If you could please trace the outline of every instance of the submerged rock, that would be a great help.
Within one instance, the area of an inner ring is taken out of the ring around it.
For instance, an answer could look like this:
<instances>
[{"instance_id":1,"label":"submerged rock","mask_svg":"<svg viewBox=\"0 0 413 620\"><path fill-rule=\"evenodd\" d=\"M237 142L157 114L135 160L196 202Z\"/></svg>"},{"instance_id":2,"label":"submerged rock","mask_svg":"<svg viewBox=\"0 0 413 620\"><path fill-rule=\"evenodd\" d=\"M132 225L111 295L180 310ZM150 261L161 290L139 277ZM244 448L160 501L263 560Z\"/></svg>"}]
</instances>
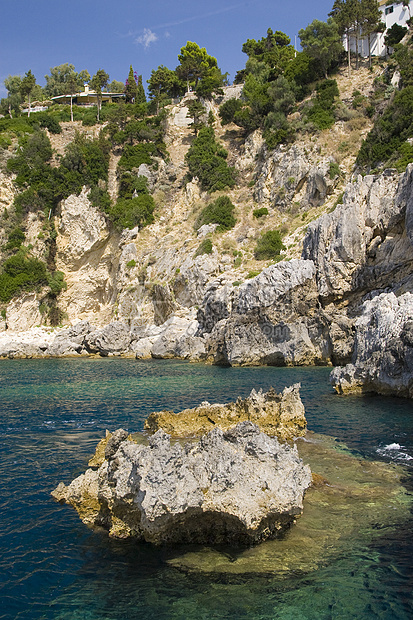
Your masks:
<instances>
[{"instance_id":1,"label":"submerged rock","mask_svg":"<svg viewBox=\"0 0 413 620\"><path fill-rule=\"evenodd\" d=\"M300 384L296 384L290 387L286 387L280 395L272 388L264 394L260 389L258 393L253 389L248 397L243 400L239 397L235 403L221 404L211 404L205 401L200 406L177 413L165 411L151 413L145 422L145 430L155 432L161 428L170 435L179 437L203 434L217 426L225 431L233 427L240 422L249 421L259 426L262 431L271 436L275 436L279 439L284 440L304 435L306 430L306 424L305 411L299 394Z\"/></svg>"},{"instance_id":2,"label":"submerged rock","mask_svg":"<svg viewBox=\"0 0 413 620\"><path fill-rule=\"evenodd\" d=\"M256 425L245 421L225 433L216 427L197 443L183 445L172 443L169 436L161 429L149 439L148 445L136 444L126 437L126 432L119 429L112 437L106 438L105 459L98 470L89 469L67 486L61 483L52 494L59 501L72 504L85 524L105 527L112 536L123 538L132 536L155 544L179 542L209 544L230 543L240 545L257 543L268 538L274 538L291 525L302 510L304 493L311 483L311 471L298 456L297 448L279 444L278 440L262 433Z\"/></svg>"}]
</instances>

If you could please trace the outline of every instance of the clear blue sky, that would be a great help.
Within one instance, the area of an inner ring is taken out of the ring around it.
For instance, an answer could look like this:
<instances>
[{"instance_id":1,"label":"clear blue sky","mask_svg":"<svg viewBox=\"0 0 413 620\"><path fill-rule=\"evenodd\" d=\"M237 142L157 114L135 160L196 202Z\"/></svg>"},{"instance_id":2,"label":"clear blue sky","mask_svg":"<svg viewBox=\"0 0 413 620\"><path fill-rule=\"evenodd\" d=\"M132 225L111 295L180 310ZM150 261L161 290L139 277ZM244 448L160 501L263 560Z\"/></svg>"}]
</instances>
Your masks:
<instances>
[{"instance_id":1,"label":"clear blue sky","mask_svg":"<svg viewBox=\"0 0 413 620\"><path fill-rule=\"evenodd\" d=\"M0 98L7 95L3 82L8 75L22 74L31 69L39 84L45 85L44 77L52 67L68 62L74 64L77 71L87 69L92 76L100 67L109 73L110 79L125 80L131 63L136 71L143 76L144 86L152 71L162 64L172 69L178 65L177 55L188 40L196 42L216 58L223 72L229 71L231 82L237 71L245 66L246 57L241 50L242 44L249 38L259 39L265 35L268 28L285 32L291 37L293 45L299 29L306 27L314 18L326 20L334 0L245 0L211 0L204 2L193 0L168 1L163 0L10 0L2 2L0 14Z\"/></svg>"}]
</instances>

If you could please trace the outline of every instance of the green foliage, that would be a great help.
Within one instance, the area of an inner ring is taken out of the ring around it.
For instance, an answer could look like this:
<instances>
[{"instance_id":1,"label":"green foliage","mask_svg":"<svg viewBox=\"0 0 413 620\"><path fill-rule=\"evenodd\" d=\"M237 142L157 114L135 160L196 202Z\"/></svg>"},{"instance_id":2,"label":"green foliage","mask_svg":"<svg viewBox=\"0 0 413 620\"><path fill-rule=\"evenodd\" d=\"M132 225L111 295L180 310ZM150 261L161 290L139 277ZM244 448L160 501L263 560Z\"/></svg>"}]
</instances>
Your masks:
<instances>
[{"instance_id":1,"label":"green foliage","mask_svg":"<svg viewBox=\"0 0 413 620\"><path fill-rule=\"evenodd\" d=\"M130 268L134 268L136 265L136 261L133 259L132 259L126 263L126 267L130 269Z\"/></svg>"},{"instance_id":2,"label":"green foliage","mask_svg":"<svg viewBox=\"0 0 413 620\"><path fill-rule=\"evenodd\" d=\"M394 98L381 117L377 119L373 128L361 146L357 159L357 164L364 167L371 167L375 168L386 163L392 157L398 159L398 153L407 139L413 137L413 85L410 85L395 94Z\"/></svg>"},{"instance_id":3,"label":"green foliage","mask_svg":"<svg viewBox=\"0 0 413 620\"><path fill-rule=\"evenodd\" d=\"M137 91L135 101L137 104L141 104L146 103L146 97L142 81L142 75L138 75Z\"/></svg>"},{"instance_id":4,"label":"green foliage","mask_svg":"<svg viewBox=\"0 0 413 620\"><path fill-rule=\"evenodd\" d=\"M327 79L316 86L316 96L311 107L307 111L307 118L313 123L317 129L321 130L329 128L334 124L335 120L334 114L335 104L335 98L339 96L339 93L336 80L331 79Z\"/></svg>"},{"instance_id":5,"label":"green foliage","mask_svg":"<svg viewBox=\"0 0 413 620\"><path fill-rule=\"evenodd\" d=\"M124 170L131 170L134 168L138 168L142 164L152 165L153 161L151 156L156 153L156 146L152 143L146 143L142 144L138 144L134 146L127 144L125 145L118 167Z\"/></svg>"},{"instance_id":6,"label":"green foliage","mask_svg":"<svg viewBox=\"0 0 413 620\"><path fill-rule=\"evenodd\" d=\"M4 303L8 303L16 293L22 289L31 290L37 286L47 284L47 273L45 263L33 257L27 257L24 251L20 250L19 252L5 261L3 265L3 269L0 275L0 301Z\"/></svg>"},{"instance_id":7,"label":"green foliage","mask_svg":"<svg viewBox=\"0 0 413 620\"><path fill-rule=\"evenodd\" d=\"M316 60L320 65L323 71L325 78L327 78L327 73L333 62L337 60L343 50L342 40L338 30L338 26L334 20L330 17L327 22L323 22L316 19L304 29L299 30L299 36L303 50L310 56Z\"/></svg>"},{"instance_id":8,"label":"green foliage","mask_svg":"<svg viewBox=\"0 0 413 620\"><path fill-rule=\"evenodd\" d=\"M155 204L152 196L145 194L141 194L136 197L131 199L120 198L117 203L109 209L109 218L118 230L127 228L131 229L137 226L141 228L149 224L153 223L154 219L153 215Z\"/></svg>"},{"instance_id":9,"label":"green foliage","mask_svg":"<svg viewBox=\"0 0 413 620\"><path fill-rule=\"evenodd\" d=\"M222 74L218 67L216 58L209 55L205 48L200 48L198 44L194 42L188 41L186 45L182 47L178 59L180 64L176 69L176 73L179 79L193 87L200 96L207 97L215 91L219 91L225 82L226 76Z\"/></svg>"},{"instance_id":10,"label":"green foliage","mask_svg":"<svg viewBox=\"0 0 413 620\"><path fill-rule=\"evenodd\" d=\"M402 26L396 23L394 23L387 31L384 40L386 46L394 48L401 41L408 30L408 28Z\"/></svg>"},{"instance_id":11,"label":"green foliage","mask_svg":"<svg viewBox=\"0 0 413 620\"><path fill-rule=\"evenodd\" d=\"M261 273L259 270L250 270L246 276L246 279L251 279L255 277Z\"/></svg>"},{"instance_id":12,"label":"green foliage","mask_svg":"<svg viewBox=\"0 0 413 620\"><path fill-rule=\"evenodd\" d=\"M220 144L216 142L214 132L211 127L202 127L186 155L185 160L188 166L190 178L198 177L202 190L212 192L235 186L235 169L227 165L226 161L227 153Z\"/></svg>"},{"instance_id":13,"label":"green foliage","mask_svg":"<svg viewBox=\"0 0 413 620\"><path fill-rule=\"evenodd\" d=\"M207 238L200 243L195 253L195 257L198 256L207 254L211 254L213 251L213 247L211 239Z\"/></svg>"},{"instance_id":14,"label":"green foliage","mask_svg":"<svg viewBox=\"0 0 413 620\"><path fill-rule=\"evenodd\" d=\"M235 114L240 111L243 107L243 102L239 99L231 98L222 104L219 109L219 115L221 119L222 124L225 125L234 122Z\"/></svg>"},{"instance_id":15,"label":"green foliage","mask_svg":"<svg viewBox=\"0 0 413 620\"><path fill-rule=\"evenodd\" d=\"M38 124L42 128L47 128L51 133L56 134L60 134L62 131L61 127L58 121L55 117L51 115L46 112L38 112L35 116L30 119L33 124Z\"/></svg>"},{"instance_id":16,"label":"green foliage","mask_svg":"<svg viewBox=\"0 0 413 620\"><path fill-rule=\"evenodd\" d=\"M410 143L404 142L398 149L398 155L400 155L399 160L398 158L394 165L399 172L404 172L408 164L413 162L413 145L409 144Z\"/></svg>"},{"instance_id":17,"label":"green foliage","mask_svg":"<svg viewBox=\"0 0 413 620\"><path fill-rule=\"evenodd\" d=\"M203 124L201 121L201 117L206 113L206 109L199 100L195 99L190 101L187 105L188 111L187 115L189 118L193 118L193 124L192 126L196 136Z\"/></svg>"},{"instance_id":18,"label":"green foliage","mask_svg":"<svg viewBox=\"0 0 413 620\"><path fill-rule=\"evenodd\" d=\"M331 180L332 180L337 177L340 177L341 175L341 171L339 165L335 162L330 162L329 167L329 176Z\"/></svg>"},{"instance_id":19,"label":"green foliage","mask_svg":"<svg viewBox=\"0 0 413 620\"><path fill-rule=\"evenodd\" d=\"M127 103L134 102L136 98L137 92L137 84L135 79L135 75L131 64L129 72L128 77L125 84L125 94Z\"/></svg>"},{"instance_id":20,"label":"green foliage","mask_svg":"<svg viewBox=\"0 0 413 620\"><path fill-rule=\"evenodd\" d=\"M267 80L272 81L281 75L295 55L294 47L290 43L290 38L284 33L280 31L273 32L271 28L268 28L266 37L259 40L249 39L242 45L242 51L248 55L249 59L253 59L266 65L270 71ZM247 62L246 72L249 73L250 69Z\"/></svg>"},{"instance_id":21,"label":"green foliage","mask_svg":"<svg viewBox=\"0 0 413 620\"><path fill-rule=\"evenodd\" d=\"M206 206L202 211L197 221L196 227L198 228L203 225L214 223L219 224L217 231L224 231L229 230L235 226L236 220L233 214L235 207L228 196L221 196L214 201Z\"/></svg>"},{"instance_id":22,"label":"green foliage","mask_svg":"<svg viewBox=\"0 0 413 620\"><path fill-rule=\"evenodd\" d=\"M394 56L398 64L403 86L413 85L413 46L408 47L407 45L399 45L397 50Z\"/></svg>"},{"instance_id":23,"label":"green foliage","mask_svg":"<svg viewBox=\"0 0 413 620\"><path fill-rule=\"evenodd\" d=\"M268 215L268 209L265 207L260 207L262 208L255 209L253 212L253 216L258 219L266 215Z\"/></svg>"},{"instance_id":24,"label":"green foliage","mask_svg":"<svg viewBox=\"0 0 413 620\"><path fill-rule=\"evenodd\" d=\"M146 177L142 176L137 176L127 170L121 177L119 187L119 198L127 198L131 199L134 193L148 193L147 188L147 181Z\"/></svg>"},{"instance_id":25,"label":"green foliage","mask_svg":"<svg viewBox=\"0 0 413 620\"><path fill-rule=\"evenodd\" d=\"M282 238L280 232L277 230L269 230L261 236L258 240L255 248L254 255L257 260L273 259L279 256L281 251L285 249L285 247L282 242Z\"/></svg>"},{"instance_id":26,"label":"green foliage","mask_svg":"<svg viewBox=\"0 0 413 620\"><path fill-rule=\"evenodd\" d=\"M47 276L47 283L53 296L58 296L62 290L67 290L67 284L64 279L64 273L60 271L54 271L52 274L48 273Z\"/></svg>"},{"instance_id":27,"label":"green foliage","mask_svg":"<svg viewBox=\"0 0 413 620\"><path fill-rule=\"evenodd\" d=\"M20 248L25 239L25 234L20 227L15 227L9 234L7 243L4 247L5 250L9 250L16 249Z\"/></svg>"}]
</instances>

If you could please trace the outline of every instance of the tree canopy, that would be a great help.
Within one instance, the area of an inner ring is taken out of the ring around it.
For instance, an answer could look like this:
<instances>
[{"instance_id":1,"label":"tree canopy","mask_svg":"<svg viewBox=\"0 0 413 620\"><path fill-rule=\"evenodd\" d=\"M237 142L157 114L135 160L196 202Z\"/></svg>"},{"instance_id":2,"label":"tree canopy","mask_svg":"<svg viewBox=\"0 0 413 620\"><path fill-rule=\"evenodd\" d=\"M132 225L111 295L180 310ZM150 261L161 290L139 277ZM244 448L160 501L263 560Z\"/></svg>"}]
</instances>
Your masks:
<instances>
[{"instance_id":1,"label":"tree canopy","mask_svg":"<svg viewBox=\"0 0 413 620\"><path fill-rule=\"evenodd\" d=\"M328 74L328 70L334 61L338 59L340 54L343 50L342 42L337 23L330 17L325 23L319 20L315 20L304 29L301 29L298 34L304 51L319 62L325 77L327 80Z\"/></svg>"}]
</instances>

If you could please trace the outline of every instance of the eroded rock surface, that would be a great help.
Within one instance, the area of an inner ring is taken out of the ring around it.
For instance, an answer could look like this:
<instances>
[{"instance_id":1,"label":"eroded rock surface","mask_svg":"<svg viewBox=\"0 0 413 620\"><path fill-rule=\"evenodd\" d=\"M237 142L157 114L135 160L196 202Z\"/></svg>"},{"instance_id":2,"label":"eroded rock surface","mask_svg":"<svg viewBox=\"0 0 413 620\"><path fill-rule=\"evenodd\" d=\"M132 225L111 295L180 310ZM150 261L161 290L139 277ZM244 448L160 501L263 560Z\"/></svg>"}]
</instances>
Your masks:
<instances>
[{"instance_id":1,"label":"eroded rock surface","mask_svg":"<svg viewBox=\"0 0 413 620\"><path fill-rule=\"evenodd\" d=\"M204 402L200 406L177 413L166 411L151 413L145 422L145 430L153 432L162 429L172 436L182 437L207 433L216 426L225 431L244 421L249 421L259 426L262 431L281 440L291 439L305 434L306 428L305 411L299 393L300 384L296 384L290 387L286 387L283 392L279 394L272 388L266 392L252 390L250 395L244 399L238 398L236 402L223 405Z\"/></svg>"},{"instance_id":2,"label":"eroded rock surface","mask_svg":"<svg viewBox=\"0 0 413 620\"><path fill-rule=\"evenodd\" d=\"M342 367L337 367L332 371L330 379L338 393L359 392L377 392L383 394L393 394L413 398L413 293L406 293L398 297L393 293L384 293L364 303L362 315L356 321L355 351L352 363Z\"/></svg>"},{"instance_id":3,"label":"eroded rock surface","mask_svg":"<svg viewBox=\"0 0 413 620\"><path fill-rule=\"evenodd\" d=\"M112 536L124 538L132 536L153 543L179 542L209 544L231 543L244 545L275 537L288 527L302 511L304 494L311 482L311 469L300 460L295 446L280 445L277 439L261 433L257 426L246 420L225 433L218 428L214 428L197 443L183 446L171 442L170 437L161 429L149 438L148 445L136 444L126 438L127 433L120 428L107 442L104 461L98 470L89 469L67 486L61 483L52 494L56 499L74 506L85 524L105 527Z\"/></svg>"}]
</instances>

